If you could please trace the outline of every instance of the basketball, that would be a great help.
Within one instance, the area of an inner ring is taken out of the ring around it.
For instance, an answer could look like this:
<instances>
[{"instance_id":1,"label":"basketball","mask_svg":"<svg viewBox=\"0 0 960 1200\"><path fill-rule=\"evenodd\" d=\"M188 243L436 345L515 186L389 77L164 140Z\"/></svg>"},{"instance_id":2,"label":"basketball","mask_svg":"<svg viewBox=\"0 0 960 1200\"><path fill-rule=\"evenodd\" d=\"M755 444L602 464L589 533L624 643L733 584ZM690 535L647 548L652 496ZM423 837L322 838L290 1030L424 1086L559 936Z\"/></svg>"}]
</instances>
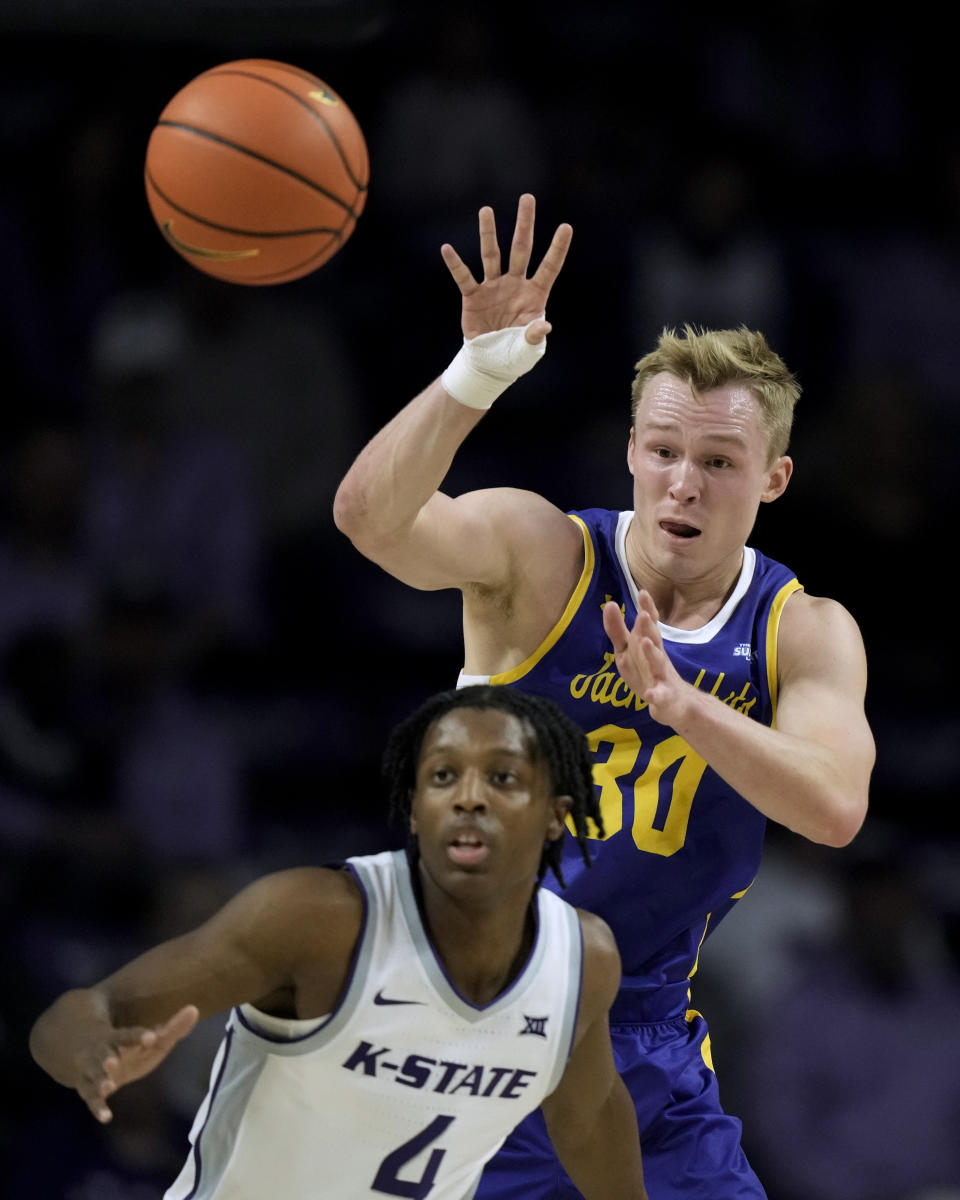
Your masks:
<instances>
[{"instance_id":1,"label":"basketball","mask_svg":"<svg viewBox=\"0 0 960 1200\"><path fill-rule=\"evenodd\" d=\"M297 279L321 267L348 241L365 206L369 172L367 146L358 122L342 98L318 77L291 65L264 59L246 59L214 66L187 83L164 107L148 141L144 181L150 210L164 238L182 257L201 271L236 284L269 285Z\"/></svg>"}]
</instances>

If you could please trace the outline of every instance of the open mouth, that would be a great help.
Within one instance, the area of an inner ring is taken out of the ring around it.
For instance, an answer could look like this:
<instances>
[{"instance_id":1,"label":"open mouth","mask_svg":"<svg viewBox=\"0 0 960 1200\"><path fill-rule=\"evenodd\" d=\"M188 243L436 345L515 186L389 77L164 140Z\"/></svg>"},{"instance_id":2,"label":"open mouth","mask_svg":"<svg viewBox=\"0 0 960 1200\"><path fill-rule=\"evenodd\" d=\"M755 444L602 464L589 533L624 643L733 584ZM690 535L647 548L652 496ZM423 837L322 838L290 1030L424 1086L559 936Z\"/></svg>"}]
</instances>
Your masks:
<instances>
[{"instance_id":1,"label":"open mouth","mask_svg":"<svg viewBox=\"0 0 960 1200\"><path fill-rule=\"evenodd\" d=\"M691 539L700 535L701 530L688 524L669 520L660 521L660 527L667 533L673 536L687 539Z\"/></svg>"},{"instance_id":2,"label":"open mouth","mask_svg":"<svg viewBox=\"0 0 960 1200\"><path fill-rule=\"evenodd\" d=\"M448 845L448 855L455 864L461 866L474 866L483 861L489 855L489 845L477 834L464 832L456 835Z\"/></svg>"}]
</instances>

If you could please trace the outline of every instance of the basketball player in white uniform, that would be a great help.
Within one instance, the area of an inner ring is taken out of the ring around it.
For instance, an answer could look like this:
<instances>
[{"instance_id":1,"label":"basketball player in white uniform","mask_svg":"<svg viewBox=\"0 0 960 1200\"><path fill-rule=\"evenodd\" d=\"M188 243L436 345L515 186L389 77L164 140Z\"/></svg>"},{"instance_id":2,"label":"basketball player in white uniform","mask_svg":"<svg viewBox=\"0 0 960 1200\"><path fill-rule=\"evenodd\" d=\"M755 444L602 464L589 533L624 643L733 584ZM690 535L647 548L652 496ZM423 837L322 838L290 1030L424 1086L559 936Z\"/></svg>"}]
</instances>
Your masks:
<instances>
[{"instance_id":1,"label":"basketball player in white uniform","mask_svg":"<svg viewBox=\"0 0 960 1200\"><path fill-rule=\"evenodd\" d=\"M607 924L537 886L545 871L556 867L566 818L585 844L587 818L599 819L585 738L551 702L504 688L476 687L435 696L392 733L384 762L395 810L407 819L409 849L348 860L342 869L300 868L273 873L250 885L199 929L150 950L93 987L66 992L37 1021L30 1036L33 1057L56 1081L76 1089L98 1121L110 1121L109 1095L155 1068L201 1017L231 1010L182 1171L166 1193L167 1200L282 1200L398 1196L426 1200L469 1200L485 1163L524 1116L541 1106L560 1160L587 1200L646 1200L634 1108L614 1066L608 1031L608 1010L619 983L620 960Z\"/></svg>"}]
</instances>

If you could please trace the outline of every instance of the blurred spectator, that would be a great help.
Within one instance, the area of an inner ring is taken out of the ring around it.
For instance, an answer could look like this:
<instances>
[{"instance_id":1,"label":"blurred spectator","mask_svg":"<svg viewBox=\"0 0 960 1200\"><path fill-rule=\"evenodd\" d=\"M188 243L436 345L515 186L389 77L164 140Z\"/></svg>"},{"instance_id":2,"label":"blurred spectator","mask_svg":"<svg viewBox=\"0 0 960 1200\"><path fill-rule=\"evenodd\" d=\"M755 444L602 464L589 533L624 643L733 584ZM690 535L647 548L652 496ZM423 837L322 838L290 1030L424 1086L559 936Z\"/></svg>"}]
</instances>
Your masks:
<instances>
[{"instance_id":1,"label":"blurred spectator","mask_svg":"<svg viewBox=\"0 0 960 1200\"><path fill-rule=\"evenodd\" d=\"M342 313L352 286L350 271L335 278L333 262L314 288L308 282L296 288L246 288L217 281L185 267L179 274L174 299L184 341L174 365L175 386L171 387L171 413L179 426L227 437L242 455L250 474L250 486L264 542L269 544L307 529L331 529L330 513L335 488L360 442L365 399L357 384L357 371L347 349L347 327Z\"/></svg>"},{"instance_id":2,"label":"blurred spectator","mask_svg":"<svg viewBox=\"0 0 960 1200\"><path fill-rule=\"evenodd\" d=\"M836 934L842 915L842 884L833 850L800 837L771 821L767 829L762 865L755 881L727 918L708 937L701 954L700 965L692 984L695 1007L701 1008L715 1030L723 1029L723 1037L714 1037L714 1055L728 1104L738 1087L739 1046L756 1018L763 1015L779 995L797 960L810 946L822 944ZM738 1099L730 1108L738 1112Z\"/></svg>"},{"instance_id":3,"label":"blurred spectator","mask_svg":"<svg viewBox=\"0 0 960 1200\"><path fill-rule=\"evenodd\" d=\"M34 1200L37 1196L55 1200L157 1200L177 1175L185 1155L188 1126L181 1126L163 1101L161 1079L143 1079L144 1089L134 1089L116 1105L114 1121L102 1127L84 1109L76 1094L64 1091L24 1120L9 1163L4 1194L8 1200Z\"/></svg>"},{"instance_id":4,"label":"blurred spectator","mask_svg":"<svg viewBox=\"0 0 960 1200\"><path fill-rule=\"evenodd\" d=\"M148 864L189 861L222 863L232 861L243 849L246 813L242 751L231 723L205 699L195 694L184 677L178 645L183 625L180 613L171 596L149 578L142 580L120 578L104 592L93 643L91 688L86 700L87 718L99 742L110 749L113 768L113 804L119 818L128 826Z\"/></svg>"},{"instance_id":5,"label":"blurred spectator","mask_svg":"<svg viewBox=\"0 0 960 1200\"><path fill-rule=\"evenodd\" d=\"M154 292L122 296L101 316L92 344L91 413L92 468L85 532L92 560L103 580L122 575L151 581L169 595L181 618L181 653L196 661L225 643L241 645L259 635L258 578L261 534L248 463L225 431L204 429L176 416L176 392L182 361L189 345L182 314L160 289Z\"/></svg>"},{"instance_id":6,"label":"blurred spectator","mask_svg":"<svg viewBox=\"0 0 960 1200\"><path fill-rule=\"evenodd\" d=\"M938 638L910 622L907 575L912 565L921 564L935 581L944 569L944 538L958 518L958 493L953 481L956 446L921 379L912 374L885 369L877 362L870 370L840 381L827 406L806 413L802 397L794 450L797 469L770 530L754 540L776 556L779 548L811 594L833 594L852 611L863 631L869 667L867 711L879 745L871 803L875 815L902 821L904 793L913 797L909 821L915 831L960 832L960 822L953 799L960 774L960 716L955 699L950 660ZM895 701L906 687L911 691L908 704Z\"/></svg>"},{"instance_id":7,"label":"blurred spectator","mask_svg":"<svg viewBox=\"0 0 960 1200\"><path fill-rule=\"evenodd\" d=\"M437 251L441 241L456 241L456 230L468 220L471 238L475 233L475 213L480 204L514 208L519 192L538 190L545 173L537 112L515 79L501 68L508 46L499 46L495 24L480 8L449 6L430 10L428 66L419 65L396 78L386 94L372 149L377 191L397 220L415 220L405 247L417 255ZM414 50L422 55L423 44L420 38Z\"/></svg>"},{"instance_id":8,"label":"blurred spectator","mask_svg":"<svg viewBox=\"0 0 960 1200\"><path fill-rule=\"evenodd\" d=\"M931 1195L960 1196L960 1074L960 975L945 948L940 921L909 871L897 863L903 852L896 846L897 859L884 854L853 863L846 874L844 921L838 936L803 958L768 1006L744 1052L748 1104L744 1116L749 1151L774 1200L918 1200Z\"/></svg>"},{"instance_id":9,"label":"blurred spectator","mask_svg":"<svg viewBox=\"0 0 960 1200\"><path fill-rule=\"evenodd\" d=\"M36 854L45 857L62 851L74 828L73 822L102 808L103 773L93 747L84 735L76 645L58 629L36 629L17 638L0 661L0 847L12 854L16 874L33 869ZM59 882L51 882L50 892L61 895Z\"/></svg>"},{"instance_id":10,"label":"blurred spectator","mask_svg":"<svg viewBox=\"0 0 960 1200\"><path fill-rule=\"evenodd\" d=\"M5 457L0 493L0 656L8 650L20 635L37 629L56 630L70 637L81 633L92 616L96 591L96 568L88 553L83 536L83 517L88 491L88 453L82 429L66 421L50 418L25 429L4 451Z\"/></svg>"},{"instance_id":11,"label":"blurred spectator","mask_svg":"<svg viewBox=\"0 0 960 1200\"><path fill-rule=\"evenodd\" d=\"M787 323L789 289L779 243L759 217L753 195L760 158L738 153L728 142L719 148L693 154L686 164L675 168L673 209L660 220L646 222L634 233L631 296L634 334L642 347L654 344L663 327L679 328L685 323L707 328L735 328L743 325L762 330L774 347L781 348Z\"/></svg>"},{"instance_id":12,"label":"blurred spectator","mask_svg":"<svg viewBox=\"0 0 960 1200\"><path fill-rule=\"evenodd\" d=\"M854 232L830 239L822 250L822 274L838 297L844 348L843 370L852 375L887 373L914 380L930 413L955 444L960 428L960 341L957 337L957 323L960 316L960 148L953 133L951 141L941 140L927 159L918 155L912 167L913 175L923 174L923 187L911 187L898 209L882 224L875 220Z\"/></svg>"},{"instance_id":13,"label":"blurred spectator","mask_svg":"<svg viewBox=\"0 0 960 1200\"><path fill-rule=\"evenodd\" d=\"M377 323L377 351L372 396L386 418L395 412L397 388L412 395L440 370L437 347L449 346L451 357L459 345L458 297L439 256L440 245L447 241L462 251L475 244L478 209L491 204L502 219L510 216L522 191L539 191L546 181L540 114L516 76L506 71L504 61L515 42L500 37L493 14L477 6L443 5L420 14L411 33L406 71L392 76L381 97L378 120L371 122L371 200L364 218L382 251L370 264L364 314L390 313L392 318ZM397 280L416 280L397 309ZM500 233L508 241L513 226Z\"/></svg>"}]
</instances>

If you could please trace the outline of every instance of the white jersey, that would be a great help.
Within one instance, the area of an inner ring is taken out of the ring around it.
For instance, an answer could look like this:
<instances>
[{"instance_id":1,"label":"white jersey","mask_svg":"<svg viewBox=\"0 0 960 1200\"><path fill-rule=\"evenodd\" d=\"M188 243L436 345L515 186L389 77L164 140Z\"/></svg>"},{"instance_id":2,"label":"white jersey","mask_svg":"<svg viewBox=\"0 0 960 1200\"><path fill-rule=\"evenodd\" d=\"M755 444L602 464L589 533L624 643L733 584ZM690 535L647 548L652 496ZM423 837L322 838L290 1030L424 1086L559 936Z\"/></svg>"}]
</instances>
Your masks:
<instances>
[{"instance_id":1,"label":"white jersey","mask_svg":"<svg viewBox=\"0 0 960 1200\"><path fill-rule=\"evenodd\" d=\"M423 927L403 850L347 860L365 901L364 919L343 997L330 1015L313 1021L272 1018L245 1004L233 1010L211 1072L210 1087L190 1133L191 1152L164 1200L331 1200L391 1196L428 1200L468 1200L475 1192L484 1163L498 1150L508 1133L557 1086L569 1057L579 1008L582 970L582 937L576 910L544 888L536 893L537 928L529 959L507 990L483 1007L469 1002L454 988Z\"/></svg>"}]
</instances>

